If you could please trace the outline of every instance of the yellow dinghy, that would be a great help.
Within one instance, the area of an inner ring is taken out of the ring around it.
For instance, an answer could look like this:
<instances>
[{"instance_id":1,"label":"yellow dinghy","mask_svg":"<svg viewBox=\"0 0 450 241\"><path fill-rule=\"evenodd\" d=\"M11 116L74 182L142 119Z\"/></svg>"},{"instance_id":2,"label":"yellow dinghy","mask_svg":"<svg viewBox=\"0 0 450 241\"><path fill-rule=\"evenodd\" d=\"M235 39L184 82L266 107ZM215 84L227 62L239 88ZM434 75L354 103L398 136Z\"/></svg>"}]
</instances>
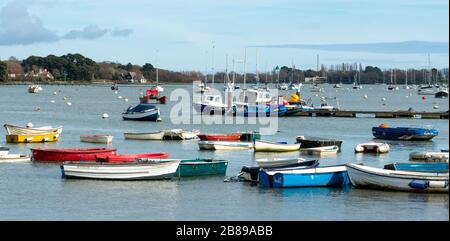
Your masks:
<instances>
[{"instance_id":1,"label":"yellow dinghy","mask_svg":"<svg viewBox=\"0 0 450 241\"><path fill-rule=\"evenodd\" d=\"M26 134L22 135L12 134L6 135L6 142L9 143L29 143L48 142L52 142L57 141L59 137L59 133L57 132L49 132L51 133L33 134Z\"/></svg>"}]
</instances>

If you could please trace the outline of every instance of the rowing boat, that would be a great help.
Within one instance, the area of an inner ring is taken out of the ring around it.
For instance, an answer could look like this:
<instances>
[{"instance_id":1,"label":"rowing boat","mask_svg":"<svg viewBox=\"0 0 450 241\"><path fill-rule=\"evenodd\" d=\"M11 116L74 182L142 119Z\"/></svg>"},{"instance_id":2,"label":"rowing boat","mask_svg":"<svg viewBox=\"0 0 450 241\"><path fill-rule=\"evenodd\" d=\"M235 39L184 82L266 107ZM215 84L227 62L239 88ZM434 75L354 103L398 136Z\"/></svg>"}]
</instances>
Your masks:
<instances>
[{"instance_id":1,"label":"rowing boat","mask_svg":"<svg viewBox=\"0 0 450 241\"><path fill-rule=\"evenodd\" d=\"M212 141L199 141L198 143L200 151L201 150L248 150L253 148L253 143L251 142L238 142Z\"/></svg>"},{"instance_id":2,"label":"rowing boat","mask_svg":"<svg viewBox=\"0 0 450 241\"><path fill-rule=\"evenodd\" d=\"M163 131L157 131L159 132L141 133L124 133L124 137L125 139L142 140L162 140L164 136L165 132Z\"/></svg>"},{"instance_id":3,"label":"rowing boat","mask_svg":"<svg viewBox=\"0 0 450 241\"><path fill-rule=\"evenodd\" d=\"M97 143L108 144L112 143L113 137L112 135L81 135L80 137L80 141L82 142Z\"/></svg>"},{"instance_id":4,"label":"rowing boat","mask_svg":"<svg viewBox=\"0 0 450 241\"><path fill-rule=\"evenodd\" d=\"M51 142L58 141L58 139L60 135L58 132L52 132L52 133L32 134L7 134L6 137L6 142L9 143L30 143L47 142Z\"/></svg>"},{"instance_id":5,"label":"rowing boat","mask_svg":"<svg viewBox=\"0 0 450 241\"><path fill-rule=\"evenodd\" d=\"M32 161L54 162L77 161L82 161L93 162L97 161L96 156L101 154L106 155L116 155L116 149L110 148L112 149L106 148L92 148L70 149L51 149L31 148L32 156Z\"/></svg>"},{"instance_id":6,"label":"rowing boat","mask_svg":"<svg viewBox=\"0 0 450 241\"><path fill-rule=\"evenodd\" d=\"M275 142L264 141L260 140L256 140L254 146L254 150L257 152L284 152L297 151L299 150L301 145L300 143L296 144L291 144Z\"/></svg>"},{"instance_id":7,"label":"rowing boat","mask_svg":"<svg viewBox=\"0 0 450 241\"><path fill-rule=\"evenodd\" d=\"M406 171L397 171L365 166L360 164L347 164L348 175L349 175L352 185L358 188L363 188L400 191L421 192L448 192L449 190L448 184L449 178L449 173L429 173Z\"/></svg>"}]
</instances>

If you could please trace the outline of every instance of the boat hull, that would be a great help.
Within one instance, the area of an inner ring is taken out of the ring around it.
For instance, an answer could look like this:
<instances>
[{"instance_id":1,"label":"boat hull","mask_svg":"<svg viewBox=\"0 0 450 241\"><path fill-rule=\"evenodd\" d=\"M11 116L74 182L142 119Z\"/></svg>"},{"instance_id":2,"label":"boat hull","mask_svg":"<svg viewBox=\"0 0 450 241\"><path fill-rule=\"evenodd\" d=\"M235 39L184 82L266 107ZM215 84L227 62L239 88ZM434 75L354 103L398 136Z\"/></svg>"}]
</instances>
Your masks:
<instances>
[{"instance_id":1,"label":"boat hull","mask_svg":"<svg viewBox=\"0 0 450 241\"><path fill-rule=\"evenodd\" d=\"M372 132L374 137L379 139L394 140L400 140L421 141L430 140L438 135L438 131L434 129L412 128L406 128L402 127L394 128L387 128L373 127Z\"/></svg>"},{"instance_id":2,"label":"boat hull","mask_svg":"<svg viewBox=\"0 0 450 241\"><path fill-rule=\"evenodd\" d=\"M58 141L59 135L61 135L57 132L53 132L55 133L39 134L20 134L22 135L12 134L6 135L6 142L9 143L32 143L49 142L53 142Z\"/></svg>"},{"instance_id":3,"label":"boat hull","mask_svg":"<svg viewBox=\"0 0 450 241\"><path fill-rule=\"evenodd\" d=\"M332 155L337 153L339 149L339 147L337 146L322 146L324 147L306 148L302 148L301 151L302 153L312 155Z\"/></svg>"},{"instance_id":4,"label":"boat hull","mask_svg":"<svg viewBox=\"0 0 450 241\"><path fill-rule=\"evenodd\" d=\"M174 176L181 177L203 176L210 175L225 175L228 165L228 161L214 160L209 159L209 160L196 159L194 160L182 160Z\"/></svg>"},{"instance_id":5,"label":"boat hull","mask_svg":"<svg viewBox=\"0 0 450 241\"><path fill-rule=\"evenodd\" d=\"M62 127L52 128L54 127L49 126L34 128L30 128L17 126L13 125L6 124L4 125L7 134L23 135L24 134L28 135L33 134L47 134L56 132L60 134L62 131Z\"/></svg>"},{"instance_id":6,"label":"boat hull","mask_svg":"<svg viewBox=\"0 0 450 241\"><path fill-rule=\"evenodd\" d=\"M108 135L81 135L80 137L80 141L82 142L95 143L108 144L112 143L113 137L114 136Z\"/></svg>"},{"instance_id":7,"label":"boat hull","mask_svg":"<svg viewBox=\"0 0 450 241\"><path fill-rule=\"evenodd\" d=\"M358 153L386 153L390 151L390 148L388 144L384 143L362 143L364 144L360 144L355 147L355 152Z\"/></svg>"},{"instance_id":8,"label":"boat hull","mask_svg":"<svg viewBox=\"0 0 450 241\"><path fill-rule=\"evenodd\" d=\"M160 119L160 111L159 109L155 109L147 112L123 113L122 117L123 117L124 120L144 121L159 121Z\"/></svg>"},{"instance_id":9,"label":"boat hull","mask_svg":"<svg viewBox=\"0 0 450 241\"><path fill-rule=\"evenodd\" d=\"M32 161L51 162L57 162L76 161L80 161L93 162L97 161L96 155L116 155L116 149L97 148L85 149L31 149L32 155Z\"/></svg>"},{"instance_id":10,"label":"boat hull","mask_svg":"<svg viewBox=\"0 0 450 241\"><path fill-rule=\"evenodd\" d=\"M194 103L194 109L199 113L209 115L224 115L226 112L226 107L213 106L204 104L196 103Z\"/></svg>"},{"instance_id":11,"label":"boat hull","mask_svg":"<svg viewBox=\"0 0 450 241\"><path fill-rule=\"evenodd\" d=\"M440 173L448 173L449 171L449 167L448 163L391 163L393 164L388 164L384 166L384 169L402 171L407 171L424 172L431 173L435 172Z\"/></svg>"},{"instance_id":12,"label":"boat hull","mask_svg":"<svg viewBox=\"0 0 450 241\"><path fill-rule=\"evenodd\" d=\"M254 145L254 150L257 152L284 152L299 151L300 149L301 144L284 144L272 142L261 141L257 140Z\"/></svg>"},{"instance_id":13,"label":"boat hull","mask_svg":"<svg viewBox=\"0 0 450 241\"><path fill-rule=\"evenodd\" d=\"M293 170L267 171L263 169L259 171L259 176L258 176L260 184L264 187L282 188L289 187L321 187L334 186L336 187L346 185L350 183L348 175L345 166L330 166L328 167L323 167L309 168L301 170Z\"/></svg>"},{"instance_id":14,"label":"boat hull","mask_svg":"<svg viewBox=\"0 0 450 241\"><path fill-rule=\"evenodd\" d=\"M161 132L147 133L124 133L124 137L125 139L140 140L162 140L164 136L165 132L163 131L159 131Z\"/></svg>"},{"instance_id":15,"label":"boat hull","mask_svg":"<svg viewBox=\"0 0 450 241\"><path fill-rule=\"evenodd\" d=\"M347 169L352 185L358 188L378 189L385 190L416 192L448 192L448 174L426 173L399 171L386 170L378 168L368 167L356 164L347 164Z\"/></svg>"},{"instance_id":16,"label":"boat hull","mask_svg":"<svg viewBox=\"0 0 450 241\"><path fill-rule=\"evenodd\" d=\"M253 143L249 142L222 142L216 141L218 142L212 141L199 141L198 145L200 150L249 150L253 148Z\"/></svg>"},{"instance_id":17,"label":"boat hull","mask_svg":"<svg viewBox=\"0 0 450 241\"><path fill-rule=\"evenodd\" d=\"M31 157L27 155L17 154L8 154L4 155L0 155L0 163L10 163L25 162L29 162L31 159Z\"/></svg>"},{"instance_id":18,"label":"boat hull","mask_svg":"<svg viewBox=\"0 0 450 241\"><path fill-rule=\"evenodd\" d=\"M199 134L198 136L200 140L205 141L239 141L241 137L241 134L239 133L235 133L237 134L223 134L225 135L217 134Z\"/></svg>"},{"instance_id":19,"label":"boat hull","mask_svg":"<svg viewBox=\"0 0 450 241\"><path fill-rule=\"evenodd\" d=\"M414 153L410 153L410 159L414 161L434 162L449 162L449 153L447 152L412 152Z\"/></svg>"},{"instance_id":20,"label":"boat hull","mask_svg":"<svg viewBox=\"0 0 450 241\"><path fill-rule=\"evenodd\" d=\"M166 159L170 156L166 153L148 153L146 154L139 154L119 155L115 155L99 154L95 156L97 162L118 163L128 162L132 162L136 161L140 159Z\"/></svg>"},{"instance_id":21,"label":"boat hull","mask_svg":"<svg viewBox=\"0 0 450 241\"><path fill-rule=\"evenodd\" d=\"M319 163L318 160L312 160L314 161L309 161L301 162L293 164L283 165L272 167L264 168L266 171L283 170L301 169L318 167ZM254 182L258 182L259 181L258 174L259 176L259 171L262 167L250 167L244 166L244 168L243 166L239 175L240 178L246 181Z\"/></svg>"},{"instance_id":22,"label":"boat hull","mask_svg":"<svg viewBox=\"0 0 450 241\"><path fill-rule=\"evenodd\" d=\"M171 179L174 175L179 165L180 161L167 161L169 162L151 163L142 163L138 162L123 164L92 163L70 162L61 165L62 176L65 178L92 179L111 180L150 180Z\"/></svg>"},{"instance_id":23,"label":"boat hull","mask_svg":"<svg viewBox=\"0 0 450 241\"><path fill-rule=\"evenodd\" d=\"M301 147L304 148L313 148L318 147L333 146L335 145L339 147L340 150L343 141L341 140L325 139L313 138L309 138L303 139L303 137L297 137L296 139L297 143L301 143Z\"/></svg>"}]
</instances>

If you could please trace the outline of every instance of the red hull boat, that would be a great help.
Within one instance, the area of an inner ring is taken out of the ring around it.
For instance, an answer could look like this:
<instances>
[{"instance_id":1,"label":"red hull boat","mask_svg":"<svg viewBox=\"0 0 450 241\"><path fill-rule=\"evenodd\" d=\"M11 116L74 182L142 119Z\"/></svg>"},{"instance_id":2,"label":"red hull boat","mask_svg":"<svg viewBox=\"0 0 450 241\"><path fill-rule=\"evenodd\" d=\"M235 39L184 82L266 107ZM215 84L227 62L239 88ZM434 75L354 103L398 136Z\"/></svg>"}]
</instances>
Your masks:
<instances>
[{"instance_id":1,"label":"red hull boat","mask_svg":"<svg viewBox=\"0 0 450 241\"><path fill-rule=\"evenodd\" d=\"M116 155L116 149L98 148L85 148L81 149L31 149L32 155L32 161L53 162L77 161L96 162L96 155L109 155L111 156Z\"/></svg>"},{"instance_id":2,"label":"red hull boat","mask_svg":"<svg viewBox=\"0 0 450 241\"><path fill-rule=\"evenodd\" d=\"M96 155L96 161L99 162L117 163L122 162L133 162L137 160L138 159L166 159L170 156L166 153L151 153L147 154L140 154L120 155Z\"/></svg>"},{"instance_id":3,"label":"red hull boat","mask_svg":"<svg viewBox=\"0 0 450 241\"><path fill-rule=\"evenodd\" d=\"M242 134L240 133L236 133L232 134L201 134L197 136L203 141L239 141L241 137Z\"/></svg>"}]
</instances>

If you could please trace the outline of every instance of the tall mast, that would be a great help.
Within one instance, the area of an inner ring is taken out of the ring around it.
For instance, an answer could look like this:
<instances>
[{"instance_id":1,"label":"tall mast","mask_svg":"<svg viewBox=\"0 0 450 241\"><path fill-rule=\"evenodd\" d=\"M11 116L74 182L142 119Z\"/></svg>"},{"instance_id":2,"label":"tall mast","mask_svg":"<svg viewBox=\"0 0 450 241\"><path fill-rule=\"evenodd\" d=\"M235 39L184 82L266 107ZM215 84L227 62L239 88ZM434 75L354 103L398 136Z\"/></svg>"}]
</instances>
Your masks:
<instances>
[{"instance_id":1,"label":"tall mast","mask_svg":"<svg viewBox=\"0 0 450 241\"><path fill-rule=\"evenodd\" d=\"M408 68L405 72L405 85L408 85Z\"/></svg>"},{"instance_id":2,"label":"tall mast","mask_svg":"<svg viewBox=\"0 0 450 241\"><path fill-rule=\"evenodd\" d=\"M232 76L232 82L234 86L235 83L235 59L233 55L232 65L232 69L233 73Z\"/></svg>"},{"instance_id":3,"label":"tall mast","mask_svg":"<svg viewBox=\"0 0 450 241\"><path fill-rule=\"evenodd\" d=\"M226 54L226 67L225 71L226 77L224 79L224 85L228 84L229 82L228 67L228 54Z\"/></svg>"},{"instance_id":4,"label":"tall mast","mask_svg":"<svg viewBox=\"0 0 450 241\"><path fill-rule=\"evenodd\" d=\"M255 75L256 84L259 85L259 80L258 65L258 49L256 49L256 77Z\"/></svg>"},{"instance_id":5,"label":"tall mast","mask_svg":"<svg viewBox=\"0 0 450 241\"><path fill-rule=\"evenodd\" d=\"M244 53L243 69L244 74L243 79L244 85L244 89L246 89L246 49L247 51L246 47Z\"/></svg>"},{"instance_id":6,"label":"tall mast","mask_svg":"<svg viewBox=\"0 0 450 241\"><path fill-rule=\"evenodd\" d=\"M214 80L215 76L214 61L214 52L215 46L213 41L212 52L212 88L214 88Z\"/></svg>"}]
</instances>

